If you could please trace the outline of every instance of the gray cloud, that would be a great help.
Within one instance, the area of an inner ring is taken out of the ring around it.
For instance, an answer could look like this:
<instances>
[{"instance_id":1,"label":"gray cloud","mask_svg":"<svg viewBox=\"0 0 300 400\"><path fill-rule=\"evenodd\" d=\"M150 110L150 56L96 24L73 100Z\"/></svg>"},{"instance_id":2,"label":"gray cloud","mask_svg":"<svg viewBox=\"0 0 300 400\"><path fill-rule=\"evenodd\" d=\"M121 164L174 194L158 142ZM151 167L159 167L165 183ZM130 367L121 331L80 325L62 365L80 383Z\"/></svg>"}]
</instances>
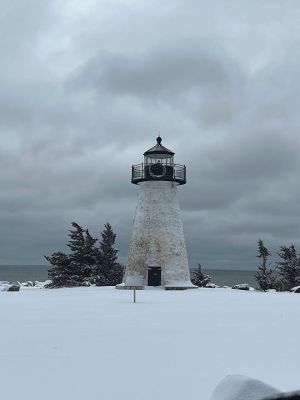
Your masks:
<instances>
[{"instance_id":1,"label":"gray cloud","mask_svg":"<svg viewBox=\"0 0 300 400\"><path fill-rule=\"evenodd\" d=\"M139 97L158 97L163 99L175 94L179 96L188 91L212 86L221 89L228 83L230 71L225 71L223 66L209 50L202 47L200 43L195 43L183 42L173 46L163 47L149 53L138 53L130 57L123 54L118 54L102 52L91 60L83 67L79 69L78 77L75 81L79 87L84 86L94 91L104 90L110 93L124 95L131 95Z\"/></svg>"},{"instance_id":2,"label":"gray cloud","mask_svg":"<svg viewBox=\"0 0 300 400\"><path fill-rule=\"evenodd\" d=\"M210 267L233 267L250 268L255 266L256 240L261 236L274 252L279 245L293 242L299 247L299 196L298 181L299 159L299 102L300 84L298 63L300 34L298 27L300 7L297 1L260 2L228 1L221 6L217 2L191 1L176 1L169 4L120 1L117 8L109 2L42 2L31 0L25 3L16 0L1 2L0 132L0 263L42 263L43 255L64 248L69 222L76 220L97 235L105 222L110 221L117 232L121 259L125 262L138 188L130 184L130 165L141 161L143 152L152 145L159 129L166 146L175 150L177 162L188 164L188 184L178 189L191 265L200 262Z\"/></svg>"}]
</instances>

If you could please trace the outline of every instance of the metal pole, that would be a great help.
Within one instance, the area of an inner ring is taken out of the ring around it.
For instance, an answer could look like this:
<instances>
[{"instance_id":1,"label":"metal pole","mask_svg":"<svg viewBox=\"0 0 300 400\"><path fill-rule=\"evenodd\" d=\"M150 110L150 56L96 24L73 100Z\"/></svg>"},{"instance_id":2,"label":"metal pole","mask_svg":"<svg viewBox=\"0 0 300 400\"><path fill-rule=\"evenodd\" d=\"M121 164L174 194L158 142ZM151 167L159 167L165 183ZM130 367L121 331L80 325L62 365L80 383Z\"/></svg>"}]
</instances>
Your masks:
<instances>
[{"instance_id":1,"label":"metal pole","mask_svg":"<svg viewBox=\"0 0 300 400\"><path fill-rule=\"evenodd\" d=\"M135 304L136 302L136 289L134 289L133 291L134 297L133 295L134 301Z\"/></svg>"}]
</instances>

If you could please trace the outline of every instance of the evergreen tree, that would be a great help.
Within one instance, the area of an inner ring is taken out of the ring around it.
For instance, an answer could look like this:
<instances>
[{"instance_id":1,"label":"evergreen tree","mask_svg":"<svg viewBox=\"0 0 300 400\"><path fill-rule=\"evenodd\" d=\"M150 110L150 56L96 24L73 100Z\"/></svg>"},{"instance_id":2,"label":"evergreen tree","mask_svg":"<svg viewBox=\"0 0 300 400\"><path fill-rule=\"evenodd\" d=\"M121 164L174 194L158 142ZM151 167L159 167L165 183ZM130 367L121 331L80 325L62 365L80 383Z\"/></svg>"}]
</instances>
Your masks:
<instances>
[{"instance_id":1,"label":"evergreen tree","mask_svg":"<svg viewBox=\"0 0 300 400\"><path fill-rule=\"evenodd\" d=\"M281 246L278 255L282 261L277 262L278 266L279 273L282 279L282 290L288 290L300 283L300 265L296 250L293 244L288 247L286 246Z\"/></svg>"},{"instance_id":2,"label":"evergreen tree","mask_svg":"<svg viewBox=\"0 0 300 400\"><path fill-rule=\"evenodd\" d=\"M100 255L99 251L95 246L98 239L92 237L87 228L84 232L84 242L82 258L82 274L86 283L88 283L93 274L94 268L98 261Z\"/></svg>"},{"instance_id":3,"label":"evergreen tree","mask_svg":"<svg viewBox=\"0 0 300 400\"><path fill-rule=\"evenodd\" d=\"M99 249L98 261L96 266L95 273L94 282L99 286L111 285L115 285L122 282L123 274L123 268L117 261L117 257L118 249L115 248L115 243L116 235L113 230L110 224L106 222L104 229L101 234L100 246Z\"/></svg>"},{"instance_id":4,"label":"evergreen tree","mask_svg":"<svg viewBox=\"0 0 300 400\"><path fill-rule=\"evenodd\" d=\"M67 255L64 253L58 252L44 258L53 266L48 272L48 275L52 282L48 287L64 287L81 286L89 284L91 274L97 259L97 251L95 245L97 239L94 239L90 234L88 230L84 230L80 225L73 221L72 226L74 228L69 231L69 241L67 245L70 249L70 253Z\"/></svg>"},{"instance_id":5,"label":"evergreen tree","mask_svg":"<svg viewBox=\"0 0 300 400\"><path fill-rule=\"evenodd\" d=\"M111 226L108 222L104 225L104 229L101 233L100 248L102 256L102 262L103 272L108 273L109 273L112 268L117 264L117 255L118 251L115 247L115 243L116 235L113 231Z\"/></svg>"},{"instance_id":6,"label":"evergreen tree","mask_svg":"<svg viewBox=\"0 0 300 400\"><path fill-rule=\"evenodd\" d=\"M263 241L260 238L258 241L258 253L257 257L261 259L261 262L259 266L258 265L258 270L255 276L256 279L260 288L264 291L271 289L276 287L276 279L274 275L275 269L269 268L268 269L267 261L268 263L268 258L271 254L267 248L264 245Z\"/></svg>"},{"instance_id":7,"label":"evergreen tree","mask_svg":"<svg viewBox=\"0 0 300 400\"><path fill-rule=\"evenodd\" d=\"M198 264L198 265L197 269L193 272L193 276L191 280L193 284L199 287L204 287L211 281L211 277L208 275L203 273L201 264Z\"/></svg>"},{"instance_id":8,"label":"evergreen tree","mask_svg":"<svg viewBox=\"0 0 300 400\"><path fill-rule=\"evenodd\" d=\"M47 287L61 287L84 286L93 283L100 286L109 285L116 285L122 281L123 273L123 268L117 261L117 255L118 251L115 247L115 243L116 235L113 231L111 225L107 223L101 235L100 246L95 246L98 240L92 237L88 229L84 229L74 221L72 224L73 229L69 230L69 240L67 244L70 250L69 254L58 252L44 258L52 265L48 272L49 279L53 282Z\"/></svg>"},{"instance_id":9,"label":"evergreen tree","mask_svg":"<svg viewBox=\"0 0 300 400\"><path fill-rule=\"evenodd\" d=\"M97 239L93 238L90 234L88 230L84 230L81 226L74 222L72 224L74 230L70 230L69 235L70 239L67 245L71 251L69 257L70 258L74 273L77 273L80 278L79 279L82 285L86 285L90 284L90 279L98 257L98 252L95 246Z\"/></svg>"},{"instance_id":10,"label":"evergreen tree","mask_svg":"<svg viewBox=\"0 0 300 400\"><path fill-rule=\"evenodd\" d=\"M45 256L46 260L53 266L48 271L48 278L52 281L47 287L51 288L79 286L80 283L76 274L74 275L73 267L70 260L69 256L62 252L57 252L49 256Z\"/></svg>"}]
</instances>

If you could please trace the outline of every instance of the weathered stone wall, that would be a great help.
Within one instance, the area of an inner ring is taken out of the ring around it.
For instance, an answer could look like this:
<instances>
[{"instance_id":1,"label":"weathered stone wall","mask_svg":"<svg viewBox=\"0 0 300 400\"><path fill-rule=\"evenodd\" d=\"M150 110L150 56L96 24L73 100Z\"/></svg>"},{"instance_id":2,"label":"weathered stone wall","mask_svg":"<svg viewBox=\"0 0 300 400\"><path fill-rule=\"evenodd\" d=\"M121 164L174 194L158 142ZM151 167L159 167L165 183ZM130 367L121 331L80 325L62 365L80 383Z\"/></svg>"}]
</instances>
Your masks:
<instances>
[{"instance_id":1,"label":"weathered stone wall","mask_svg":"<svg viewBox=\"0 0 300 400\"><path fill-rule=\"evenodd\" d=\"M182 223L179 205L177 199L177 185L172 182L162 181L147 181L139 184L140 188L137 207L135 214L132 240L129 248L128 261L124 281L125 285L134 285L147 284L147 266L161 266L162 272L162 286L191 286L189 268Z\"/></svg>"}]
</instances>

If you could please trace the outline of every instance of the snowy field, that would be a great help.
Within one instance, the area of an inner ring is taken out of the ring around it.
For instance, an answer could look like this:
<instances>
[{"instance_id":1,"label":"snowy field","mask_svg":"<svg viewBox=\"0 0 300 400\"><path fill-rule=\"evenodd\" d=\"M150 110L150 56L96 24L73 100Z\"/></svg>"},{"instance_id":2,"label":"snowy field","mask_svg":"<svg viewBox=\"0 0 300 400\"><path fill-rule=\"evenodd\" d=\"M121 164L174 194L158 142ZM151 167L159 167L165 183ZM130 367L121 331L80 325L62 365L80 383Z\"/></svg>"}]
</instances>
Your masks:
<instances>
[{"instance_id":1,"label":"snowy field","mask_svg":"<svg viewBox=\"0 0 300 400\"><path fill-rule=\"evenodd\" d=\"M215 386L228 374L242 374L257 378L285 391L300 389L300 347L299 343L300 321L300 294L251 292L225 289L204 289L176 292L156 290L137 291L137 304L132 304L132 292L96 287L90 288L58 289L44 289L28 288L16 293L0 292L0 388L1 398L19 399L70 400L122 399L135 400L171 399L208 400Z\"/></svg>"}]
</instances>

